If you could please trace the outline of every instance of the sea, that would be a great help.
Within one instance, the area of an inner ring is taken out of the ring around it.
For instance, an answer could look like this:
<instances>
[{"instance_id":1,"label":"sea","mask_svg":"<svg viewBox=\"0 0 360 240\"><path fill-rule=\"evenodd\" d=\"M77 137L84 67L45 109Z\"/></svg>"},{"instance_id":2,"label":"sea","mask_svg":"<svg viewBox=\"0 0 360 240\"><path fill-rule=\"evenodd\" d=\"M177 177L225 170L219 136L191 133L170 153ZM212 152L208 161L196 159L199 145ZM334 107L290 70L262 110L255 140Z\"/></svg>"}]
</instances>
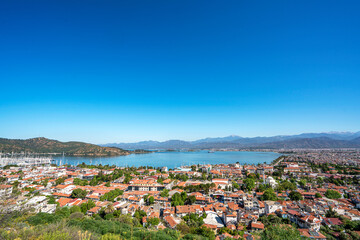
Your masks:
<instances>
[{"instance_id":1,"label":"sea","mask_svg":"<svg viewBox=\"0 0 360 240\"><path fill-rule=\"evenodd\" d=\"M197 164L230 164L238 162L243 165L248 164L270 163L282 154L271 152L258 152L250 151L252 152L238 151L218 151L214 152L202 151L196 151L194 152L157 152L142 154L131 154L126 156L106 157L73 157L63 156L54 158L57 165L63 164L68 164L74 166L83 163L90 165L115 165L121 167L128 167L151 166L156 168L159 167L168 167L168 169L174 169L183 166L187 166Z\"/></svg>"}]
</instances>

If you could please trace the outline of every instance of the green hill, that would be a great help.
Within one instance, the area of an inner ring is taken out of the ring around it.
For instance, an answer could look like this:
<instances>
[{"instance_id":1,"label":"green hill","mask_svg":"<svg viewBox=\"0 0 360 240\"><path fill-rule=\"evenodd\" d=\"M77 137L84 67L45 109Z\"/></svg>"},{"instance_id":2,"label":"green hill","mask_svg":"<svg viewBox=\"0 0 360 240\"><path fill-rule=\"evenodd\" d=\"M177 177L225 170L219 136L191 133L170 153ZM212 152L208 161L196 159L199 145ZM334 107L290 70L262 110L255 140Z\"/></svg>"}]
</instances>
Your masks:
<instances>
[{"instance_id":1,"label":"green hill","mask_svg":"<svg viewBox=\"0 0 360 240\"><path fill-rule=\"evenodd\" d=\"M4 153L12 153L10 152L18 153L22 152L43 153L63 153L63 151L66 155L79 156L111 156L128 155L132 152L115 147L102 147L97 145L80 142L70 141L72 142L62 142L41 137L35 138L23 140L19 139L10 139L0 138L0 151Z\"/></svg>"}]
</instances>

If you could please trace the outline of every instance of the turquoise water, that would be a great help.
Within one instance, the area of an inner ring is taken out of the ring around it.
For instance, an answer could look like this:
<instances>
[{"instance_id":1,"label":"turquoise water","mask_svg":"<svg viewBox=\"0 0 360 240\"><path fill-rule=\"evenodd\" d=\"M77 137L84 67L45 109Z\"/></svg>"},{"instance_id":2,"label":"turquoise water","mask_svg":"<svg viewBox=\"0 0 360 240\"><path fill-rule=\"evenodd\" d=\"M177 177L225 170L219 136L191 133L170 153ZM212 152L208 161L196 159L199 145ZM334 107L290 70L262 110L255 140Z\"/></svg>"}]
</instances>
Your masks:
<instances>
[{"instance_id":1,"label":"turquoise water","mask_svg":"<svg viewBox=\"0 0 360 240\"><path fill-rule=\"evenodd\" d=\"M126 156L100 158L78 157L55 157L56 164L64 164L77 165L83 163L97 165L95 164L123 166L147 166L160 167L167 166L169 169L185 165L202 164L218 164L222 163L227 164L239 162L241 164L248 164L269 163L281 155L280 154L271 152L219 152L209 153L206 151L202 151L198 152L160 152L145 154L133 154Z\"/></svg>"}]
</instances>

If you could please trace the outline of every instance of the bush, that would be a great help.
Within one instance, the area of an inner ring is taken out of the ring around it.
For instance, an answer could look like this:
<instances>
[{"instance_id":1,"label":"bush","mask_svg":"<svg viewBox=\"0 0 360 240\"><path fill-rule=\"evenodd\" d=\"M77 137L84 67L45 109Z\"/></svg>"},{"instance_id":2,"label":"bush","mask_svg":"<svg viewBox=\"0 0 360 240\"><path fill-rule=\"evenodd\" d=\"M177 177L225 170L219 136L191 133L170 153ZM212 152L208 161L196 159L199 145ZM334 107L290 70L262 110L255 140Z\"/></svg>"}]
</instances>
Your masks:
<instances>
[{"instance_id":1,"label":"bush","mask_svg":"<svg viewBox=\"0 0 360 240\"><path fill-rule=\"evenodd\" d=\"M315 196L315 198L322 198L322 195L320 193L316 193Z\"/></svg>"},{"instance_id":2,"label":"bush","mask_svg":"<svg viewBox=\"0 0 360 240\"><path fill-rule=\"evenodd\" d=\"M261 239L264 240L300 240L301 238L299 231L293 227L292 227L285 225L278 224L276 225L271 225L266 228L261 234Z\"/></svg>"},{"instance_id":3,"label":"bush","mask_svg":"<svg viewBox=\"0 0 360 240\"><path fill-rule=\"evenodd\" d=\"M75 205L76 206L72 206L70 209L70 213L81 212L81 208L80 207Z\"/></svg>"},{"instance_id":4,"label":"bush","mask_svg":"<svg viewBox=\"0 0 360 240\"><path fill-rule=\"evenodd\" d=\"M72 213L69 217L69 219L83 219L85 215L83 213L79 212L76 212Z\"/></svg>"},{"instance_id":5,"label":"bush","mask_svg":"<svg viewBox=\"0 0 360 240\"><path fill-rule=\"evenodd\" d=\"M47 224L54 223L60 220L62 218L60 217L52 214L46 213L41 212L39 213L38 213L34 216L28 218L27 221L29 224L34 225Z\"/></svg>"},{"instance_id":6,"label":"bush","mask_svg":"<svg viewBox=\"0 0 360 240\"><path fill-rule=\"evenodd\" d=\"M262 197L262 199L263 201L268 200L276 201L277 200L277 196L273 189L272 188L268 188L267 191L266 189Z\"/></svg>"},{"instance_id":7,"label":"bush","mask_svg":"<svg viewBox=\"0 0 360 240\"><path fill-rule=\"evenodd\" d=\"M302 194L296 191L292 191L291 193L290 191L289 197L292 201L296 201L303 200L303 196L301 195Z\"/></svg>"},{"instance_id":8,"label":"bush","mask_svg":"<svg viewBox=\"0 0 360 240\"><path fill-rule=\"evenodd\" d=\"M330 199L336 199L341 198L341 195L338 191L329 189L325 192L325 196Z\"/></svg>"},{"instance_id":9,"label":"bush","mask_svg":"<svg viewBox=\"0 0 360 240\"><path fill-rule=\"evenodd\" d=\"M72 193L71 192L71 197L74 198L85 198L87 194L87 191L85 190L80 189L78 188L79 189L74 189Z\"/></svg>"}]
</instances>

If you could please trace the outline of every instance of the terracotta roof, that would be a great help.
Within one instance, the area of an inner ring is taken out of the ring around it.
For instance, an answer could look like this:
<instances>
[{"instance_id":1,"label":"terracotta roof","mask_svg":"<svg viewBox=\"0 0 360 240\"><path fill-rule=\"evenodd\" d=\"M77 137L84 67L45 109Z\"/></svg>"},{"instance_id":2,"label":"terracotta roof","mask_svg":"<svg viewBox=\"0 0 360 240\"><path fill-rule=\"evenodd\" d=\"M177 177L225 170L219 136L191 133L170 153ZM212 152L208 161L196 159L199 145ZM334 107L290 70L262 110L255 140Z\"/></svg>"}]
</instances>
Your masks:
<instances>
[{"instance_id":1,"label":"terracotta roof","mask_svg":"<svg viewBox=\"0 0 360 240\"><path fill-rule=\"evenodd\" d=\"M177 223L173 217L171 216L167 216L163 218L165 219L164 220L170 225L170 227L174 228L177 224Z\"/></svg>"},{"instance_id":2,"label":"terracotta roof","mask_svg":"<svg viewBox=\"0 0 360 240\"><path fill-rule=\"evenodd\" d=\"M254 229L264 229L264 224L263 224L260 222L252 222L251 224L251 228Z\"/></svg>"},{"instance_id":3,"label":"terracotta roof","mask_svg":"<svg viewBox=\"0 0 360 240\"><path fill-rule=\"evenodd\" d=\"M309 229L298 229L301 235L308 238L319 239L326 239L326 237L322 234L319 232L312 232L310 233Z\"/></svg>"},{"instance_id":4,"label":"terracotta roof","mask_svg":"<svg viewBox=\"0 0 360 240\"><path fill-rule=\"evenodd\" d=\"M58 201L58 202L60 205L60 207L63 207L64 206L72 200L73 199L67 198L60 198Z\"/></svg>"}]
</instances>

